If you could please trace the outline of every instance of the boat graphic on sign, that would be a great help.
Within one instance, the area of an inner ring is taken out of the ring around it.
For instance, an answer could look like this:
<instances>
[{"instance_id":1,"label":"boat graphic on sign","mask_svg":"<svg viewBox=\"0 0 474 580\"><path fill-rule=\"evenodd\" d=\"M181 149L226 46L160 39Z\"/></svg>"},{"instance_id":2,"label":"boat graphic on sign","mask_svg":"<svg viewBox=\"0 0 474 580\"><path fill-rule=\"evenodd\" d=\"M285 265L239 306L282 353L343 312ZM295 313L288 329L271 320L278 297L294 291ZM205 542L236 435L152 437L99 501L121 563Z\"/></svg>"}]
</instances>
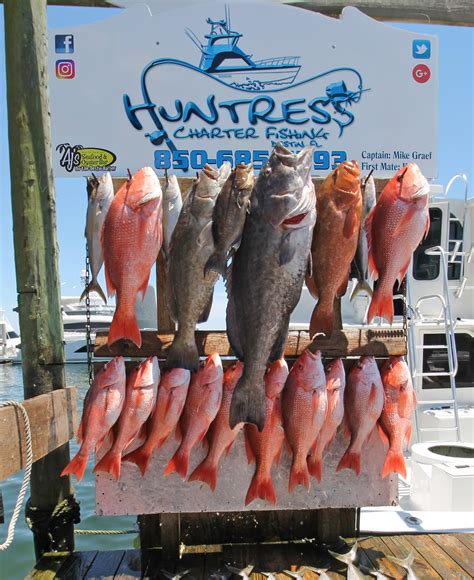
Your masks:
<instances>
[{"instance_id":1,"label":"boat graphic on sign","mask_svg":"<svg viewBox=\"0 0 474 580\"><path fill-rule=\"evenodd\" d=\"M282 56L258 60L254 60L252 55L243 51L238 44L243 35L231 29L229 8L226 4L225 11L225 18L221 20L213 20L207 17L207 22L210 26L210 32L205 36L206 42L202 43L194 32L190 28L185 28L186 34L201 52L199 69L218 78L230 86L251 90L260 91L270 87L292 85L301 67L299 63L300 56Z\"/></svg>"}]
</instances>

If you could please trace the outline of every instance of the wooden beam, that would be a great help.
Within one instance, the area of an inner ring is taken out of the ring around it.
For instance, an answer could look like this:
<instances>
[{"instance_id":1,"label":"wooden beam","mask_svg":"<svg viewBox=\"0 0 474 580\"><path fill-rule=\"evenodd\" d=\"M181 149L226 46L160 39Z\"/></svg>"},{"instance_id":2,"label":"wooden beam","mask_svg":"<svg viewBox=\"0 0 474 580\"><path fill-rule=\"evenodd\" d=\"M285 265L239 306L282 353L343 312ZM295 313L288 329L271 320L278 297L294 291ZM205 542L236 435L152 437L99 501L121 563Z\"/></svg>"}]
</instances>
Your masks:
<instances>
[{"instance_id":1,"label":"wooden beam","mask_svg":"<svg viewBox=\"0 0 474 580\"><path fill-rule=\"evenodd\" d=\"M4 8L6 66L11 188L16 276L19 312L19 323L22 340L22 360L24 395L26 399L65 387L63 336L63 326L61 317L55 196L52 170L50 116L48 96L48 60L46 0L6 0ZM34 464L31 476L30 508L44 514L53 511L56 505L72 495L73 491L69 477L60 477L60 473L69 461L69 448L67 443ZM73 525L71 521L63 527L57 525L55 531L46 526L34 526L35 547L37 559L45 552L60 550L74 550Z\"/></svg>"},{"instance_id":2,"label":"wooden beam","mask_svg":"<svg viewBox=\"0 0 474 580\"><path fill-rule=\"evenodd\" d=\"M406 352L406 338L402 330L377 329L361 328L350 328L342 331L338 330L334 331L330 339L318 338L312 341L307 331L290 331L284 353L285 357L297 357L308 347L312 350L321 350L323 356L332 357L359 356L365 354L381 357L392 356L404 356ZM166 358L166 352L173 340L174 334L158 334L154 331L142 331L142 345L140 349L128 342L118 342L109 348L107 344L107 332L100 332L96 334L95 351L94 357L111 357L119 355L130 357L146 357L155 355L162 359ZM217 351L222 356L234 356L225 331L195 331L196 341L200 355L205 356Z\"/></svg>"},{"instance_id":3,"label":"wooden beam","mask_svg":"<svg viewBox=\"0 0 474 580\"><path fill-rule=\"evenodd\" d=\"M75 434L78 425L77 414L77 395L75 386L58 390L23 401L30 423L32 441L33 461L35 462L69 441ZM0 482L25 467L26 457L26 439L23 418L19 410L13 407L5 407L0 409L0 440L2 444L0 448Z\"/></svg>"}]
</instances>

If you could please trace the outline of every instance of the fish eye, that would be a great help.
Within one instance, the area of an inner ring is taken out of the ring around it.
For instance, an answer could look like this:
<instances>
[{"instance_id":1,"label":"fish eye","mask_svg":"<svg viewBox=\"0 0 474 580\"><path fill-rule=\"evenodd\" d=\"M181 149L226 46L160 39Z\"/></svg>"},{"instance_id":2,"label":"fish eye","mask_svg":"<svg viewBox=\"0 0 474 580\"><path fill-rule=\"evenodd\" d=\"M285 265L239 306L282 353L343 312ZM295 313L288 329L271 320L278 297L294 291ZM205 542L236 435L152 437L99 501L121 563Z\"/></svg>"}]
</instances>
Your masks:
<instances>
[{"instance_id":1,"label":"fish eye","mask_svg":"<svg viewBox=\"0 0 474 580\"><path fill-rule=\"evenodd\" d=\"M271 173L272 172L270 167L267 166L262 169L262 174L266 177L268 177Z\"/></svg>"},{"instance_id":2,"label":"fish eye","mask_svg":"<svg viewBox=\"0 0 474 580\"><path fill-rule=\"evenodd\" d=\"M298 369L301 370L303 370L304 366L302 363L299 363L298 365Z\"/></svg>"}]
</instances>

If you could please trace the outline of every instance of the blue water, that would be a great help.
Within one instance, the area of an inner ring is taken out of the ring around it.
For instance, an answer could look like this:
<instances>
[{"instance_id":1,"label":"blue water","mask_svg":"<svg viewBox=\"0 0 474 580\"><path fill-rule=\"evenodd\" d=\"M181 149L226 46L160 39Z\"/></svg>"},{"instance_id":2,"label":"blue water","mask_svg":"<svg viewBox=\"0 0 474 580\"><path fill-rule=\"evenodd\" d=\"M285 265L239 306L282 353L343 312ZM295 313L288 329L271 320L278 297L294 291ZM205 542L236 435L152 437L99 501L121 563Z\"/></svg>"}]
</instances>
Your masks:
<instances>
[{"instance_id":1,"label":"blue water","mask_svg":"<svg viewBox=\"0 0 474 580\"><path fill-rule=\"evenodd\" d=\"M73 478L76 496L81 505L81 523L75 527L83 529L137 529L135 517L108 517L95 515L95 481L92 472L93 463L92 459L80 484ZM0 579L16 580L24 577L33 568L35 561L32 534L24 521L24 508L17 523L14 542L6 551L0 553ZM108 550L133 548L137 541L138 533L119 536L75 536L76 550ZM0 402L11 399L23 401L22 374L21 365L0 365ZM8 525L21 484L23 472L19 472L0 484L5 510L5 524L0 525L0 544L5 540ZM82 412L83 401L88 387L87 365L83 364L66 365L67 385L77 386L79 412ZM76 441L71 441L71 456L77 452L78 448ZM28 492L25 501L30 496Z\"/></svg>"}]
</instances>

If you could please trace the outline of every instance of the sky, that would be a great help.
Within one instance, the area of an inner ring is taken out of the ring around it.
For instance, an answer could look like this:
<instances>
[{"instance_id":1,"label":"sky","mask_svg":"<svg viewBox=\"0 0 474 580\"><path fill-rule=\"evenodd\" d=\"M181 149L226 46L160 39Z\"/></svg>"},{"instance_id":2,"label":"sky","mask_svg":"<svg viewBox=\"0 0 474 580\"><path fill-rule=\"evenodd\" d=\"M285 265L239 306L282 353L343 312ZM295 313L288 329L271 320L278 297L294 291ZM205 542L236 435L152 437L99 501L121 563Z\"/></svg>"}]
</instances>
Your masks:
<instances>
[{"instance_id":1,"label":"sky","mask_svg":"<svg viewBox=\"0 0 474 580\"><path fill-rule=\"evenodd\" d=\"M420 33L437 35L439 39L439 78L439 126L438 145L439 169L437 183L445 185L455 173L466 173L469 179L474 178L474 148L473 144L474 124L474 28L422 24L389 24ZM60 275L62 295L75 295L81 292L80 273L85 264L84 226L87 201L84 179L70 179L60 178L55 180L57 207L58 236L60 252ZM7 318L18 329L17 316L11 311L16 305L16 294L10 188L6 99L5 54L4 27L0 26L0 217L1 221L0 240L0 309L5 310ZM48 7L48 27L53 28L83 24L111 16L118 10L94 8ZM221 303L224 299L222 286L218 286L215 301ZM461 196L461 187L452 189L452 196ZM3 4L0 4L0 17L3 22ZM100 276L103 283L103 272Z\"/></svg>"}]
</instances>

